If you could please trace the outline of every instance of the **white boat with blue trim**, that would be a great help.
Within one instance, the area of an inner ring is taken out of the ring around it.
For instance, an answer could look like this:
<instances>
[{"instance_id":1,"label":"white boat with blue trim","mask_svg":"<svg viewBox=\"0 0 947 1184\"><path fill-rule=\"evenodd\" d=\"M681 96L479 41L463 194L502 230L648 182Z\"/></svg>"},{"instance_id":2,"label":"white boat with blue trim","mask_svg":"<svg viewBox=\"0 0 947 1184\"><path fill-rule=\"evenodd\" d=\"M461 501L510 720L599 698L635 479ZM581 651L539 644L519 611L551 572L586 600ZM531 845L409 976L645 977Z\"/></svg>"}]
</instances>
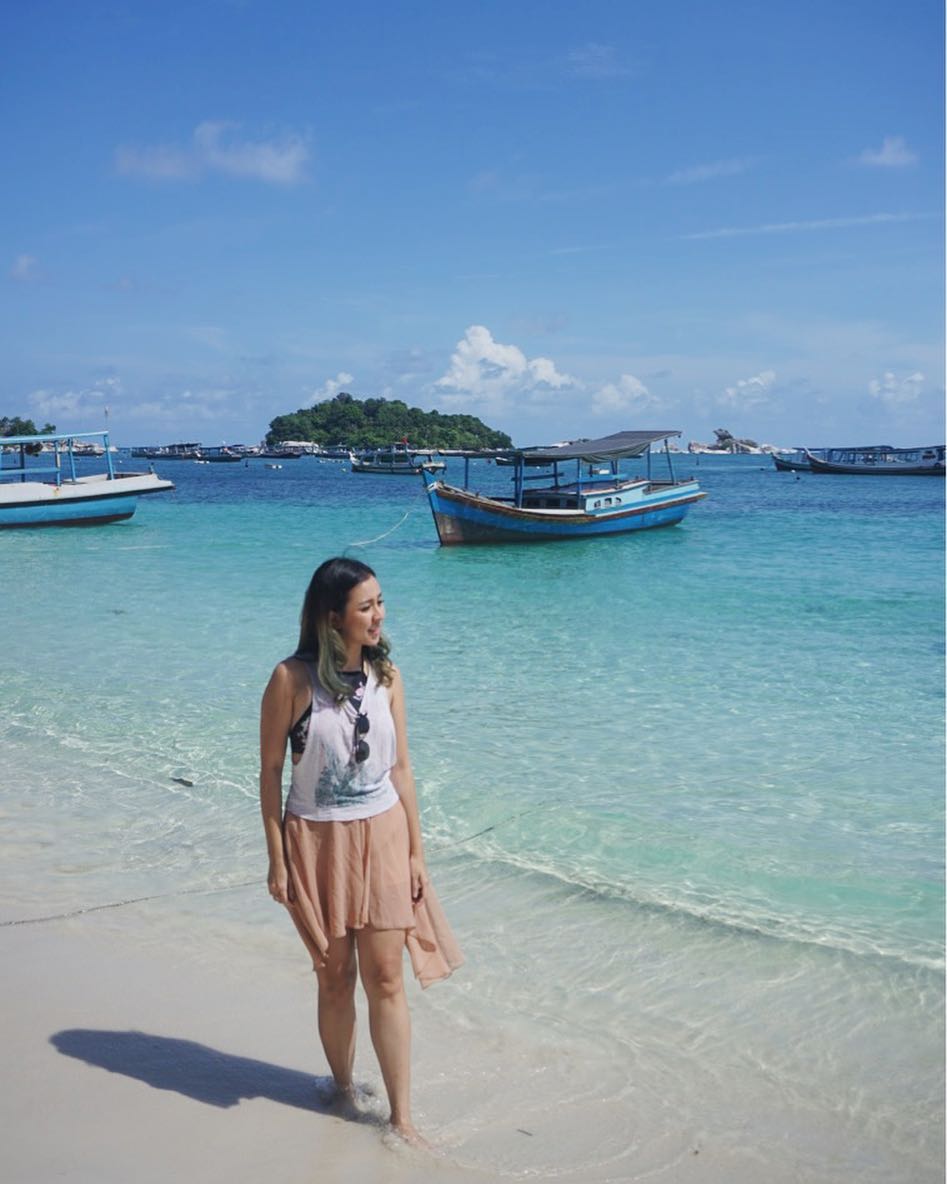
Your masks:
<instances>
[{"instance_id":1,"label":"white boat with blue trim","mask_svg":"<svg viewBox=\"0 0 947 1184\"><path fill-rule=\"evenodd\" d=\"M97 525L128 519L135 513L138 497L173 490L173 482L159 478L154 472L123 473L115 470L107 431L63 434L46 434L0 437L0 529L47 526L74 526ZM105 472L80 474L77 460L88 456L89 450L83 442L92 440L103 442L99 458L105 466Z\"/></svg>"},{"instance_id":2,"label":"white boat with blue trim","mask_svg":"<svg viewBox=\"0 0 947 1184\"><path fill-rule=\"evenodd\" d=\"M465 475L463 488L447 484L426 470L422 472L441 545L482 543L546 541L604 536L680 523L691 506L706 496L695 479L676 480L667 441L682 434L678 431L623 431L595 440L580 440L548 447L508 450L492 457L512 464L514 493L510 498L489 495L469 490L469 461L479 454L465 452ZM663 441L668 477L660 480L652 475L651 445ZM620 461L636 458L646 460L646 473L638 476L620 472ZM539 475L527 474L527 468L542 467ZM545 482L539 487L528 485L534 481Z\"/></svg>"},{"instance_id":3,"label":"white boat with blue trim","mask_svg":"<svg viewBox=\"0 0 947 1184\"><path fill-rule=\"evenodd\" d=\"M352 473L364 473L403 476L416 476L421 473L423 466L427 466L429 470L436 469L442 470L446 467L444 462L434 461L430 452L410 449L405 441L383 448L368 450L360 454L352 451L348 454Z\"/></svg>"}]
</instances>

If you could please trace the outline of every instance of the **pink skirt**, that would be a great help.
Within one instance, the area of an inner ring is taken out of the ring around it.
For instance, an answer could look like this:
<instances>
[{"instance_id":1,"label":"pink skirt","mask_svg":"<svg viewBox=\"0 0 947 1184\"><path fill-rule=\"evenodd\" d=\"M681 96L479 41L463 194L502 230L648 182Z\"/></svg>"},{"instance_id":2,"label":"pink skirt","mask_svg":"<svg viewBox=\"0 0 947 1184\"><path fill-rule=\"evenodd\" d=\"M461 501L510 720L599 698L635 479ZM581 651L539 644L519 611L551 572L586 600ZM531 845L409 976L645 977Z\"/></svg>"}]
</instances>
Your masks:
<instances>
[{"instance_id":1,"label":"pink skirt","mask_svg":"<svg viewBox=\"0 0 947 1184\"><path fill-rule=\"evenodd\" d=\"M295 901L287 907L317 970L323 967L330 937L343 937L350 929L403 929L413 970L422 987L445 978L464 961L430 882L420 902L411 901L407 818L400 802L383 813L366 819L341 822L313 822L287 812L284 823L284 843Z\"/></svg>"}]
</instances>

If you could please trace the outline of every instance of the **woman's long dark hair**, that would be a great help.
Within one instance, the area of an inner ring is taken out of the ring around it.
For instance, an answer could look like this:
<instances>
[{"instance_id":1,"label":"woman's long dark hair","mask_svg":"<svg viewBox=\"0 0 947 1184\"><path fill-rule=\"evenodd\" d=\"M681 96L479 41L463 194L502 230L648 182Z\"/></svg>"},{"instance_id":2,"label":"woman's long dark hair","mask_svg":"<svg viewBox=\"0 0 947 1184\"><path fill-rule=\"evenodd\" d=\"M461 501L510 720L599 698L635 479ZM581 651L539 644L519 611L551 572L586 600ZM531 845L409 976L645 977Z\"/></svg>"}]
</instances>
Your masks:
<instances>
[{"instance_id":1,"label":"woman's long dark hair","mask_svg":"<svg viewBox=\"0 0 947 1184\"><path fill-rule=\"evenodd\" d=\"M300 617L300 634L296 657L315 662L320 683L327 693L340 703L351 694L351 686L340 677L346 658L346 649L341 635L331 622L330 613L344 614L350 593L354 587L375 576L375 572L361 561L344 557L334 557L323 562L314 572L306 592ZM384 685L391 685L393 669L389 656L390 644L382 634L377 645L363 647L363 658L370 662L379 681Z\"/></svg>"}]
</instances>

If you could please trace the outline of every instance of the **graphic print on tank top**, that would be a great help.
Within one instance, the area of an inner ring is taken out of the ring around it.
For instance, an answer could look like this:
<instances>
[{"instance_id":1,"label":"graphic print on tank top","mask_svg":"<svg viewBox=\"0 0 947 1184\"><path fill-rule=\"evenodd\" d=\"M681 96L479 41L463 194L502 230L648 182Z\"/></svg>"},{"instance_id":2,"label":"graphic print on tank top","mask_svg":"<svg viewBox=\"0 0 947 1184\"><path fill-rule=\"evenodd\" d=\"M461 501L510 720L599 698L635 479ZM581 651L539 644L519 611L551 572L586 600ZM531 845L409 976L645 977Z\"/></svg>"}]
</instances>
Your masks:
<instances>
[{"instance_id":1,"label":"graphic print on tank top","mask_svg":"<svg viewBox=\"0 0 947 1184\"><path fill-rule=\"evenodd\" d=\"M351 758L345 762L340 761L337 751L331 750L325 753L324 763L314 790L314 800L317 808L344 808L355 805L364 799L366 792L374 788L374 779L365 776L363 765L355 763Z\"/></svg>"}]
</instances>

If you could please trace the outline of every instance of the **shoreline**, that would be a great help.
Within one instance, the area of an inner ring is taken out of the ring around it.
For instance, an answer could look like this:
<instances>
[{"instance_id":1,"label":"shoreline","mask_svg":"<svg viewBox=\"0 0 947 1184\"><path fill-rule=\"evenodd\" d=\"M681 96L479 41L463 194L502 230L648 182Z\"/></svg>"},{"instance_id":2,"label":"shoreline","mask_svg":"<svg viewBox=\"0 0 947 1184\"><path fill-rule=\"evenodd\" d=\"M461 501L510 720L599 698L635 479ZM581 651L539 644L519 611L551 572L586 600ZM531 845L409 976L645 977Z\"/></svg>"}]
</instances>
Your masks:
<instances>
[{"instance_id":1,"label":"shoreline","mask_svg":"<svg viewBox=\"0 0 947 1184\"><path fill-rule=\"evenodd\" d=\"M825 950L803 953L738 937L726 958L713 965L691 935L672 950L663 918L630 912L614 947L604 946L596 995L576 977L577 962L561 967L561 983L538 981L557 940L569 946L596 936L581 892L565 896L541 877L498 876L464 887L448 867L433 868L449 913L471 939L468 966L423 994L405 969L414 1030L415 1119L438 1153L432 1157L397 1143L385 1132L386 1107L360 998L356 1080L376 1090L356 1122L326 1104L324 1059L315 1029L314 983L306 954L289 921L259 902L240 906L216 896L156 900L0 930L6 993L0 1024L10 1079L1 1103L11 1184L155 1182L176 1178L251 1184L264 1176L275 1184L384 1179L405 1184L423 1174L446 1184L495 1184L527 1175L577 1184L641 1180L706 1184L829 1184L852 1179L920 1184L940 1179L936 1155L909 1154L903 1132L860 1127L846 1107L823 1110L833 1086L876 1071L885 1054L872 1045L892 1041L858 987L851 998L860 1022L827 1056L846 1060L826 1076L811 1032L802 1052L795 1048L802 1012L836 1010L840 955ZM556 1011L559 992L578 996L586 1018L578 1028ZM532 922L538 935L526 950L513 936ZM625 1030L595 1029L618 1010ZM810 986L804 1004L794 983L800 973ZM616 962L618 941L630 946L626 965ZM272 925L244 919L259 906ZM491 918L474 937L475 918Z\"/></svg>"},{"instance_id":2,"label":"shoreline","mask_svg":"<svg viewBox=\"0 0 947 1184\"><path fill-rule=\"evenodd\" d=\"M134 1180L149 1184L172 1178L236 1184L264 1178L286 1184L382 1179L407 1184L421 1172L447 1184L491 1179L406 1147L386 1132L383 1100L372 1099L354 1122L328 1100L316 1035L310 973L248 976L251 960L240 956L230 967L175 956L175 950L134 948L134 931L118 932L88 918L4 929L0 941L6 968L3 1016L0 1025L9 1079L0 1104L6 1133L4 1178L12 1184L44 1184L53 1179L104 1184Z\"/></svg>"}]
</instances>

